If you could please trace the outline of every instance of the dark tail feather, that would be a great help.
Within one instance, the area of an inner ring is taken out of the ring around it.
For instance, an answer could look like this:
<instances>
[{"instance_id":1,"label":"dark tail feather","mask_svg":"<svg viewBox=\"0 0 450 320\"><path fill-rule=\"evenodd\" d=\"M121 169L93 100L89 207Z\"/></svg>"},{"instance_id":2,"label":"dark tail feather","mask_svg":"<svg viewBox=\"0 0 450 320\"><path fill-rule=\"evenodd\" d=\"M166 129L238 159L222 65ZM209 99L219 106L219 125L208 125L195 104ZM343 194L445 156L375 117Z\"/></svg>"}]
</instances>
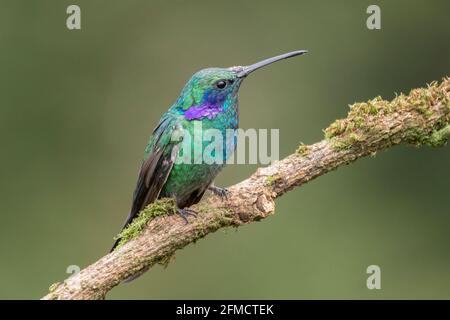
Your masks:
<instances>
[{"instance_id":1,"label":"dark tail feather","mask_svg":"<svg viewBox=\"0 0 450 320\"><path fill-rule=\"evenodd\" d=\"M113 244L113 245L109 252L110 253L117 247L121 239L122 238L117 238Z\"/></svg>"},{"instance_id":2,"label":"dark tail feather","mask_svg":"<svg viewBox=\"0 0 450 320\"><path fill-rule=\"evenodd\" d=\"M136 214L132 212L130 212L130 213L125 221L125 222L121 230L122 231L129 225L136 216ZM114 243L112 247L109 252L111 253L117 247L121 240L121 238L117 238Z\"/></svg>"}]
</instances>

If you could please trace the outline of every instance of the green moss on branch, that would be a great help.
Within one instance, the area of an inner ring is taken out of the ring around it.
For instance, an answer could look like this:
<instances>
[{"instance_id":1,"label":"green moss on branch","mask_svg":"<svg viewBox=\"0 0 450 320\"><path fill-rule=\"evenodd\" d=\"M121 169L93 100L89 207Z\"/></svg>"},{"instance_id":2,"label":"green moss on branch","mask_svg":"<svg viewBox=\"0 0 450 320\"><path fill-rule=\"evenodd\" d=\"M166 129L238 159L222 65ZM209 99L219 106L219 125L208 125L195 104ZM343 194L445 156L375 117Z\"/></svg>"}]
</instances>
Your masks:
<instances>
[{"instance_id":1,"label":"green moss on branch","mask_svg":"<svg viewBox=\"0 0 450 320\"><path fill-rule=\"evenodd\" d=\"M156 201L149 205L143 210L139 213L137 217L131 222L131 224L121 231L114 239L121 239L117 247L118 248L132 239L136 238L142 231L149 221L156 217L164 215L172 214L176 213L176 204L174 199L168 198L163 198Z\"/></svg>"},{"instance_id":2,"label":"green moss on branch","mask_svg":"<svg viewBox=\"0 0 450 320\"><path fill-rule=\"evenodd\" d=\"M350 106L347 118L337 120L324 130L325 136L337 150L346 150L368 141L382 140L388 145L396 144L400 142L406 142L418 146L424 145L435 146L443 146L449 137L447 126L450 119L450 88L449 79L445 78L440 84L433 82L425 88L414 89L407 95L399 95L391 101L384 100L380 97L361 103L356 103ZM412 114L416 113L416 116L403 119L410 122L398 124L404 126L398 135L392 125L397 120L407 113Z\"/></svg>"}]
</instances>

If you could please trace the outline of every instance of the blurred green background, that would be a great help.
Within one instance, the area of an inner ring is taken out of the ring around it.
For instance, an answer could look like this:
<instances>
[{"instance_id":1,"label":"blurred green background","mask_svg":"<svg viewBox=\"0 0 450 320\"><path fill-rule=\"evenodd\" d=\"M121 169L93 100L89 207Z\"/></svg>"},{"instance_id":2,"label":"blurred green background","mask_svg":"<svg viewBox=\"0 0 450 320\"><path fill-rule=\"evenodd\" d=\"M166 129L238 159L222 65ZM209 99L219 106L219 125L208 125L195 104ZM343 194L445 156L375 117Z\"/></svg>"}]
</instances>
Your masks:
<instances>
[{"instance_id":1,"label":"blurred green background","mask_svg":"<svg viewBox=\"0 0 450 320\"><path fill-rule=\"evenodd\" d=\"M296 49L309 49L308 55L271 66L252 75L240 89L241 127L246 128L280 128L281 157L291 153L300 142L313 143L323 138L322 130L335 119L346 116L348 104L381 95L390 99L397 92L405 92L450 74L450 3L446 1L144 1L36 1L0 0L0 138L2 148L0 190L0 298L38 298L45 294L50 284L65 279L68 265L84 267L106 254L128 211L143 150L152 129L161 115L172 103L191 74L204 67L248 64L270 56ZM261 222L224 232L220 231L180 251L167 269L157 266L138 280L114 289L107 298L162 299L181 298L274 298L278 299L347 298L450 298L450 199L448 195L450 147L436 149L401 146L335 171L291 192L279 200L276 215ZM255 170L256 166L235 165L226 168L216 182L225 186L238 182ZM66 7L74 2L82 8L82 31L69 31L66 27ZM381 6L382 30L372 31L366 28L366 9L371 3ZM366 267L373 264L380 265L382 274L382 290L366 289Z\"/></svg>"}]
</instances>

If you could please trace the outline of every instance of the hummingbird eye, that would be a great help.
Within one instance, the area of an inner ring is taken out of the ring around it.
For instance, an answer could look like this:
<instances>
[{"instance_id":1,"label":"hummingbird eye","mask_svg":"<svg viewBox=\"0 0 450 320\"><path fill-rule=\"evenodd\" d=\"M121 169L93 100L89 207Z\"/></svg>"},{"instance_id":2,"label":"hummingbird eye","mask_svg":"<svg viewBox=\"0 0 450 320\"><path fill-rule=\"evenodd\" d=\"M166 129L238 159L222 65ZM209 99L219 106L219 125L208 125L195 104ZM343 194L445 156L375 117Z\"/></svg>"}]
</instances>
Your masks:
<instances>
[{"instance_id":1,"label":"hummingbird eye","mask_svg":"<svg viewBox=\"0 0 450 320\"><path fill-rule=\"evenodd\" d=\"M216 87L219 89L224 89L227 85L226 81L222 80L220 80L216 82Z\"/></svg>"}]
</instances>

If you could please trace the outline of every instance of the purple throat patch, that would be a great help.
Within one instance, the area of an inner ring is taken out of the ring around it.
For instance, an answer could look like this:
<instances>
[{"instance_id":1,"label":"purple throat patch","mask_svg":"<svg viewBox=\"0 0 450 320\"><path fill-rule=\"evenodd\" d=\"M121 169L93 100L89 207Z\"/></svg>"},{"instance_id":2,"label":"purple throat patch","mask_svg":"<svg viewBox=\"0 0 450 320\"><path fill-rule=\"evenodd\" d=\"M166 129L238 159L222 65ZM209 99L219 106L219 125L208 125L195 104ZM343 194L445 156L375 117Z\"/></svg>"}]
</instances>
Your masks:
<instances>
[{"instance_id":1,"label":"purple throat patch","mask_svg":"<svg viewBox=\"0 0 450 320\"><path fill-rule=\"evenodd\" d=\"M215 118L218 114L222 112L223 110L222 106L218 106L211 104L202 104L204 105L197 106L193 106L189 107L185 112L184 110L184 116L187 120L191 120L200 119L206 117L211 120Z\"/></svg>"}]
</instances>

